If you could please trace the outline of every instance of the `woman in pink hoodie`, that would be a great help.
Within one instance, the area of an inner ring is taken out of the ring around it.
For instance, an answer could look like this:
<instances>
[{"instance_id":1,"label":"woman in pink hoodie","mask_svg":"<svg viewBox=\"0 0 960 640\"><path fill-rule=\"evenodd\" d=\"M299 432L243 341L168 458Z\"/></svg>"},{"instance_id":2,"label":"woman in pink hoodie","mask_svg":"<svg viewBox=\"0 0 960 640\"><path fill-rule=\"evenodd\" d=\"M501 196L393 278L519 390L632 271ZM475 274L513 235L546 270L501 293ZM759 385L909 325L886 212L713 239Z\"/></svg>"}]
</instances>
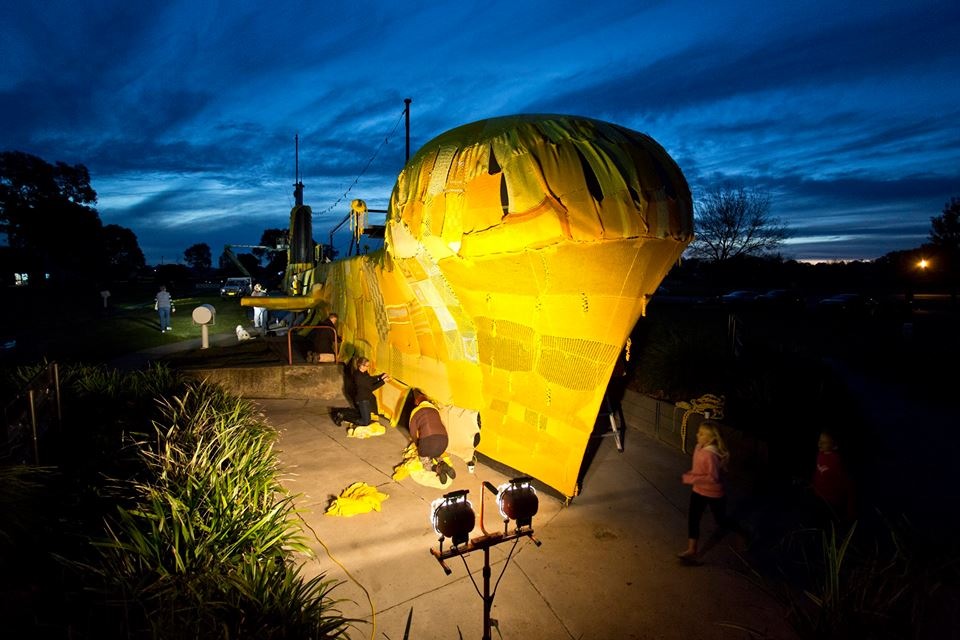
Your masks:
<instances>
[{"instance_id":1,"label":"woman in pink hoodie","mask_svg":"<svg viewBox=\"0 0 960 640\"><path fill-rule=\"evenodd\" d=\"M708 420L701 423L697 432L697 443L693 455L692 469L682 475L682 483L692 485L688 517L688 547L677 556L685 560L692 559L698 554L698 540L700 536L700 523L703 513L708 506L711 510L718 527L725 530L730 525L726 513L726 498L721 473L726 468L729 457L729 453L719 431L716 423Z\"/></svg>"}]
</instances>

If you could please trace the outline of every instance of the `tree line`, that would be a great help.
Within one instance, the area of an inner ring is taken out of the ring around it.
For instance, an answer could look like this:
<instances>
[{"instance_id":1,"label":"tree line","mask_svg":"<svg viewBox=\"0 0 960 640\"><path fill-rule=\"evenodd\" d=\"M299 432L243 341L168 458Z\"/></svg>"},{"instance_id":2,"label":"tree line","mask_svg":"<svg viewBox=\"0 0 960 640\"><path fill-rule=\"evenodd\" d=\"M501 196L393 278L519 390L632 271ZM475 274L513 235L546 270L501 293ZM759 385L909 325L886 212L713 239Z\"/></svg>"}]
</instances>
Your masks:
<instances>
[{"instance_id":1,"label":"tree line","mask_svg":"<svg viewBox=\"0 0 960 640\"><path fill-rule=\"evenodd\" d=\"M45 273L59 281L110 277L142 269L146 262L133 230L116 224L103 225L96 209L97 195L91 185L89 172L83 164L71 165L61 162L51 164L35 156L17 151L0 153L0 233L6 236L7 249L3 266L6 272L15 269Z\"/></svg>"},{"instance_id":2,"label":"tree line","mask_svg":"<svg viewBox=\"0 0 960 640\"><path fill-rule=\"evenodd\" d=\"M81 164L51 163L21 151L0 152L0 234L5 234L8 247L0 268L8 274L14 262L64 280L83 278L105 281L129 279L147 266L134 231L117 224L102 225L96 206L97 195L91 184L88 168ZM750 258L782 260L778 252L791 231L782 221L772 216L770 195L741 186L716 188L696 200L694 214L695 236L684 257L723 269ZM955 291L960 243L960 198L955 197L946 203L940 215L931 217L930 242L917 248L891 253L875 261L878 265L908 273L922 256L933 262L935 272L949 279ZM287 253L268 249L288 242L287 230L274 228L263 230L258 247L234 257L251 274L268 277L284 271ZM185 249L182 260L193 273L207 273L212 269L213 252L207 243L199 242ZM223 271L239 270L226 250L220 257L218 267ZM336 257L334 247L324 246L324 255Z\"/></svg>"}]
</instances>

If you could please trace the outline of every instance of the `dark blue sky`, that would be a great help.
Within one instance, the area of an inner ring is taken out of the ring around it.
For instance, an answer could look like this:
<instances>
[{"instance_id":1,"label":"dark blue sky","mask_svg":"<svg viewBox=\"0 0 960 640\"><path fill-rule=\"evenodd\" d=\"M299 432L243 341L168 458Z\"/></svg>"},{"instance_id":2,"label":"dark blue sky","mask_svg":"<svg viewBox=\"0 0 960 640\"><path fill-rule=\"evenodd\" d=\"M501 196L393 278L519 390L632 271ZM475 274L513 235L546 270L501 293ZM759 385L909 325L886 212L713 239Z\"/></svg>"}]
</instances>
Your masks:
<instances>
[{"instance_id":1,"label":"dark blue sky","mask_svg":"<svg viewBox=\"0 0 960 640\"><path fill-rule=\"evenodd\" d=\"M695 197L719 185L744 186L770 193L773 213L794 232L782 255L799 259L870 259L926 242L931 220L960 189L960 2L919 0L896 2L799 1L672 2L592 0L452 2L282 1L277 2L181 0L162 2L0 0L0 148L88 166L102 220L133 229L149 263L182 261L184 248L205 241L218 256L224 244L257 244L264 228L288 226L294 176L294 135L300 136L300 167L319 242L346 213L353 197L385 210L396 175L404 163L403 99L411 97L411 153L445 130L479 119L519 113L563 113L603 119L647 133L659 141L682 167Z\"/></svg>"}]
</instances>

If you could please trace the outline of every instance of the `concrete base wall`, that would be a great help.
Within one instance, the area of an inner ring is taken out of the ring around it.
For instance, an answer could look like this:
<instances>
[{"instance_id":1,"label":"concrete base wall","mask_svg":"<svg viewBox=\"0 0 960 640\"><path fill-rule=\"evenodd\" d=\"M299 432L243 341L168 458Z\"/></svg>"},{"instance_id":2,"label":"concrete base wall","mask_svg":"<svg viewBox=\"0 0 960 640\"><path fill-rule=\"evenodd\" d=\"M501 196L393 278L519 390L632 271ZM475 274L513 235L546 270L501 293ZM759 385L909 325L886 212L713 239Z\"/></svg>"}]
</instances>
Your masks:
<instances>
[{"instance_id":1,"label":"concrete base wall","mask_svg":"<svg viewBox=\"0 0 960 640\"><path fill-rule=\"evenodd\" d=\"M681 433L684 410L677 407L672 403L647 396L627 389L621 402L624 420L627 426L642 431L648 435L678 449L682 449ZM687 421L686 435L687 449L692 450L696 440L696 430L705 417L699 414L691 414Z\"/></svg>"},{"instance_id":2,"label":"concrete base wall","mask_svg":"<svg viewBox=\"0 0 960 640\"><path fill-rule=\"evenodd\" d=\"M198 380L207 380L222 386L231 393L241 397L271 399L308 399L342 403L344 399L343 365L336 363L321 363L319 364L236 367L213 369L195 369L184 371L188 376Z\"/></svg>"}]
</instances>

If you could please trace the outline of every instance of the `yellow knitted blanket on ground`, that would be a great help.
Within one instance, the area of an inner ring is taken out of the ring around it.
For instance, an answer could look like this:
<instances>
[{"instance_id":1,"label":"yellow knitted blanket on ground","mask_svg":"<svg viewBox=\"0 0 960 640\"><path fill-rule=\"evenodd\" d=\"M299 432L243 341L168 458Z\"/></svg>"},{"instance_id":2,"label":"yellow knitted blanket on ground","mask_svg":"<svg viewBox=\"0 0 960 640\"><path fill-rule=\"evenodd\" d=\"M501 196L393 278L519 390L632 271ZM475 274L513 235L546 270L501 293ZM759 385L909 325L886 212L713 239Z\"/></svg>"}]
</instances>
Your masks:
<instances>
[{"instance_id":1,"label":"yellow knitted blanket on ground","mask_svg":"<svg viewBox=\"0 0 960 640\"><path fill-rule=\"evenodd\" d=\"M332 501L326 511L326 515L349 517L374 510L379 512L381 508L381 503L390 496L363 482L357 482L344 489L338 497Z\"/></svg>"},{"instance_id":2,"label":"yellow knitted blanket on ground","mask_svg":"<svg viewBox=\"0 0 960 640\"><path fill-rule=\"evenodd\" d=\"M348 426L347 437L362 439L383 435L386 430L384 426L375 422L362 426Z\"/></svg>"},{"instance_id":3,"label":"yellow knitted blanket on ground","mask_svg":"<svg viewBox=\"0 0 960 640\"><path fill-rule=\"evenodd\" d=\"M426 486L437 488L446 488L453 482L449 477L445 483L440 482L439 476L432 470L424 468L420 460L417 449L414 443L410 443L403 453L403 461L394 467L393 480L399 481L409 476L417 483ZM444 454L441 459L452 466L452 462L447 454Z\"/></svg>"}]
</instances>

